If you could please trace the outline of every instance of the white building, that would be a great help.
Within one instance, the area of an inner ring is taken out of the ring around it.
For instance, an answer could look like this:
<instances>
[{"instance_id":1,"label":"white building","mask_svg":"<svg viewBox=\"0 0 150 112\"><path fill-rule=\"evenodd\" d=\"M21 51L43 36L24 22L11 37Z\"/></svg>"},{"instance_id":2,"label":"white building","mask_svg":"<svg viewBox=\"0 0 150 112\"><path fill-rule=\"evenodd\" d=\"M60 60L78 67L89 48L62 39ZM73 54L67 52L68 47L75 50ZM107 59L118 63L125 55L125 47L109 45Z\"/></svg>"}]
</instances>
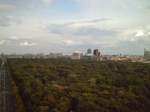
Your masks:
<instances>
[{"instance_id":1,"label":"white building","mask_svg":"<svg viewBox=\"0 0 150 112\"><path fill-rule=\"evenodd\" d=\"M74 52L71 56L71 59L76 60L80 60L81 58L81 53Z\"/></svg>"}]
</instances>

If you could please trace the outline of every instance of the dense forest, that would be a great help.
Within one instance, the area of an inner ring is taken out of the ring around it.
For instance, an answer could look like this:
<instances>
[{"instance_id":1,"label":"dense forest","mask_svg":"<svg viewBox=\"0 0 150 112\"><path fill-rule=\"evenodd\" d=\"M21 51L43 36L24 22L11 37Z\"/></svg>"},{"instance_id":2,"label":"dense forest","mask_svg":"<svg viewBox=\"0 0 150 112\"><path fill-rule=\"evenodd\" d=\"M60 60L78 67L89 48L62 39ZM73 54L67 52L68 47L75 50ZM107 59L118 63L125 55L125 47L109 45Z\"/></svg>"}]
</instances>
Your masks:
<instances>
[{"instance_id":1,"label":"dense forest","mask_svg":"<svg viewBox=\"0 0 150 112\"><path fill-rule=\"evenodd\" d=\"M150 64L137 63L125 62L115 62L109 61L105 62L101 62L82 60L78 61L66 59L9 59L8 62L10 69L14 82L15 94L18 102L22 102L15 107L20 108L18 112L149 112L150 110Z\"/></svg>"}]
</instances>

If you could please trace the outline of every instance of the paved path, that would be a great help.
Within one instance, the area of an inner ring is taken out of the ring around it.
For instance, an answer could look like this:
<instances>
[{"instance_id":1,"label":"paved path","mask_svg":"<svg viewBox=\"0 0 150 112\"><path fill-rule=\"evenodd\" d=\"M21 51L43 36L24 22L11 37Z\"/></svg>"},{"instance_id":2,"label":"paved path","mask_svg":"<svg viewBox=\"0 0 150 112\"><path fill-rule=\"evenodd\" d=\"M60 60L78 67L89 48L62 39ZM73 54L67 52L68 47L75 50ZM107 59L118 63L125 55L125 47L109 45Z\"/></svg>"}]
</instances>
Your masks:
<instances>
[{"instance_id":1,"label":"paved path","mask_svg":"<svg viewBox=\"0 0 150 112\"><path fill-rule=\"evenodd\" d=\"M14 103L11 102L13 102L12 98L13 98L11 94L11 87L9 74L7 69L7 65L6 65L7 63L5 58L0 59L2 60L2 63L0 65L0 112L15 112L13 107Z\"/></svg>"}]
</instances>

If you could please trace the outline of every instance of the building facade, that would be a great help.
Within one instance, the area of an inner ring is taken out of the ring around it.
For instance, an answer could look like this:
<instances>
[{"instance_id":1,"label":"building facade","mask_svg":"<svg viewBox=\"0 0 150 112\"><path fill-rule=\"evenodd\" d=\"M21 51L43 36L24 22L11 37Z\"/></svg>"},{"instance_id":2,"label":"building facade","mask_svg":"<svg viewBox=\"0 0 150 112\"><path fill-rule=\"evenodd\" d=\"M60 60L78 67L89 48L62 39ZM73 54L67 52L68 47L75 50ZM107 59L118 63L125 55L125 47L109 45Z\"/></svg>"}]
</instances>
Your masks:
<instances>
[{"instance_id":1,"label":"building facade","mask_svg":"<svg viewBox=\"0 0 150 112\"><path fill-rule=\"evenodd\" d=\"M76 60L80 60L81 58L81 53L78 53L76 52L72 54L71 59Z\"/></svg>"}]
</instances>

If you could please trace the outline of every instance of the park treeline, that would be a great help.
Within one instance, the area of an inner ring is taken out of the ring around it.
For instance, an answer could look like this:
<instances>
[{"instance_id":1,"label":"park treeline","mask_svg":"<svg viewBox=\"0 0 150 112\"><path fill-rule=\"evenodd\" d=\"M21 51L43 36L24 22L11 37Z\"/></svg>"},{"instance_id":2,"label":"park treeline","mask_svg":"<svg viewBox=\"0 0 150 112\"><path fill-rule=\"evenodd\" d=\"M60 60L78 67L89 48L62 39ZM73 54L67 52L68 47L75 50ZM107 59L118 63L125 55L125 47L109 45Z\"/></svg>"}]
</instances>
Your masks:
<instances>
[{"instance_id":1,"label":"park treeline","mask_svg":"<svg viewBox=\"0 0 150 112\"><path fill-rule=\"evenodd\" d=\"M23 112L149 112L150 110L150 64L137 63L125 62L118 62L108 61L100 62L94 61L80 60L58 59L10 59L8 61L10 69L15 85L15 91L21 96L16 95L18 96L22 106ZM20 98L23 100L21 102Z\"/></svg>"}]
</instances>

